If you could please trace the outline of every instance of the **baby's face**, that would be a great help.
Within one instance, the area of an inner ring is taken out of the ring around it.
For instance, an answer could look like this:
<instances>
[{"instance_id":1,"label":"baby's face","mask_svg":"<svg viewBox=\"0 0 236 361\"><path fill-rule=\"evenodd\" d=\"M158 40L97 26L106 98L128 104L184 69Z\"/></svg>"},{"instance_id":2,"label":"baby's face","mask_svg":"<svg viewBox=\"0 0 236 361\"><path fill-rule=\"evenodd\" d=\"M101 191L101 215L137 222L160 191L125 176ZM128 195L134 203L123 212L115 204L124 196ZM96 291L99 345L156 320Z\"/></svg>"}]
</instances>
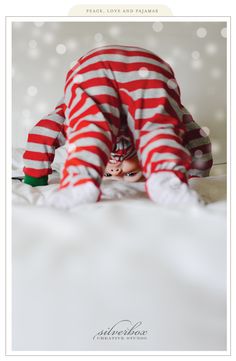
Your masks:
<instances>
[{"instance_id":1,"label":"baby's face","mask_svg":"<svg viewBox=\"0 0 236 361\"><path fill-rule=\"evenodd\" d=\"M137 156L134 157L121 162L111 163L113 162L109 161L105 169L104 178L106 179L119 180L123 180L129 182L133 182L144 181L144 177L141 171L139 162Z\"/></svg>"}]
</instances>

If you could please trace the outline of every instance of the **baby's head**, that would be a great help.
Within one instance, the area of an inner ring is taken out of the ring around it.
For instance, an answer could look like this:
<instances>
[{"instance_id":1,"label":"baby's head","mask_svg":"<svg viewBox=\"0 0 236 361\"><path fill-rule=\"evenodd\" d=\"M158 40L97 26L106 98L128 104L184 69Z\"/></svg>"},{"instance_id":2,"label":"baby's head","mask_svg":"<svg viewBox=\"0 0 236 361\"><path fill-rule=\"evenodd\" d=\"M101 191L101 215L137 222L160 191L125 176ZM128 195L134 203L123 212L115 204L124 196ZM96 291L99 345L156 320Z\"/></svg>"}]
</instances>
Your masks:
<instances>
[{"instance_id":1,"label":"baby's head","mask_svg":"<svg viewBox=\"0 0 236 361\"><path fill-rule=\"evenodd\" d=\"M144 177L142 173L141 169L137 155L136 155L131 158L127 159L125 159L122 161L117 161L113 159L110 159L105 169L104 176L105 179L119 180L123 180L129 182L133 182L144 181Z\"/></svg>"}]
</instances>

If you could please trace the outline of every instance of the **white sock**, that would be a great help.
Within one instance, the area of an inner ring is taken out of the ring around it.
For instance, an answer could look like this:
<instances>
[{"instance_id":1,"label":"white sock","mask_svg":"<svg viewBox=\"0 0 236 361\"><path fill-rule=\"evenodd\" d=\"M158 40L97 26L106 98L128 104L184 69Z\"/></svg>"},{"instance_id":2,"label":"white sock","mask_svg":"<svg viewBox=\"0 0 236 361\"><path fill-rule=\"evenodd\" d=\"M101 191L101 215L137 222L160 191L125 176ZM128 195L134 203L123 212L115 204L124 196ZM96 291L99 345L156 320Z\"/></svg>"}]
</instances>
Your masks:
<instances>
[{"instance_id":1,"label":"white sock","mask_svg":"<svg viewBox=\"0 0 236 361\"><path fill-rule=\"evenodd\" d=\"M195 205L204 204L197 192L189 188L187 184L181 181L173 172L170 171L153 173L146 182L146 188L150 199L156 203L160 205Z\"/></svg>"},{"instance_id":2,"label":"white sock","mask_svg":"<svg viewBox=\"0 0 236 361\"><path fill-rule=\"evenodd\" d=\"M92 203L97 202L101 192L92 182L88 182L77 186L69 186L66 188L60 189L58 190L46 199L45 204L46 205L62 209L69 209L81 204Z\"/></svg>"}]
</instances>

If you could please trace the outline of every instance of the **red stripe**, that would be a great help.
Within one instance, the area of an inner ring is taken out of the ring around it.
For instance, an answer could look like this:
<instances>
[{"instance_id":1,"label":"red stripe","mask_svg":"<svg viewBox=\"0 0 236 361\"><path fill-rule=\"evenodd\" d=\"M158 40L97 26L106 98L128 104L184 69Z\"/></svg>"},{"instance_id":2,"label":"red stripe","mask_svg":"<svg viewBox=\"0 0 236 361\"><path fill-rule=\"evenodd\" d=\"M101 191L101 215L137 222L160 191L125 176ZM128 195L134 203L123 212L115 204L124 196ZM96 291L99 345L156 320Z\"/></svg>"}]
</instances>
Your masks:
<instances>
[{"instance_id":1,"label":"red stripe","mask_svg":"<svg viewBox=\"0 0 236 361\"><path fill-rule=\"evenodd\" d=\"M200 145L190 149L189 150L192 155L194 155L194 154L197 150L201 150L203 154L210 153L211 153L211 145L209 142L208 144Z\"/></svg>"},{"instance_id":2,"label":"red stripe","mask_svg":"<svg viewBox=\"0 0 236 361\"><path fill-rule=\"evenodd\" d=\"M114 89L118 89L123 88L129 91L133 91L143 89L165 89L168 95L174 99L178 104L181 104L180 97L175 90L171 89L167 86L166 82L160 80L154 79L140 79L122 83L111 79L106 77L94 77L91 79L87 80L80 83L80 87L85 90L90 87L103 86L109 86ZM75 90L78 84L74 84L72 87L72 96L75 97ZM65 87L65 92L69 84L73 81L72 77ZM120 96L122 97L123 92L120 91ZM71 103L67 106L70 107Z\"/></svg>"},{"instance_id":3,"label":"red stripe","mask_svg":"<svg viewBox=\"0 0 236 361\"><path fill-rule=\"evenodd\" d=\"M68 81L68 80L72 74L78 67L80 64L78 61L68 72L66 77L66 81Z\"/></svg>"},{"instance_id":4,"label":"red stripe","mask_svg":"<svg viewBox=\"0 0 236 361\"><path fill-rule=\"evenodd\" d=\"M167 172L171 172L175 174L181 181L187 184L188 182L186 173L183 172L179 170L174 170L176 169L171 170L165 169L167 170L162 169L164 170L160 169L162 170L158 170L158 172L153 172L151 173Z\"/></svg>"},{"instance_id":5,"label":"red stripe","mask_svg":"<svg viewBox=\"0 0 236 361\"><path fill-rule=\"evenodd\" d=\"M110 126L108 122L106 121L98 121L94 122L94 120L90 119L92 120L82 120L78 121L78 123L75 128L74 131L79 131L80 129L84 129L85 127L93 125L102 130L106 132L110 132Z\"/></svg>"},{"instance_id":6,"label":"red stripe","mask_svg":"<svg viewBox=\"0 0 236 361\"><path fill-rule=\"evenodd\" d=\"M81 159L76 158L72 158L67 160L65 166L67 169L70 166L78 166L82 165L86 167L91 168L97 171L100 176L102 177L103 175L103 169L104 167L94 165L94 164ZM68 171L67 174L68 176Z\"/></svg>"},{"instance_id":7,"label":"red stripe","mask_svg":"<svg viewBox=\"0 0 236 361\"><path fill-rule=\"evenodd\" d=\"M129 110L131 111L131 115L134 117L135 113L139 107L139 109L145 109L156 108L161 105L162 106L164 106L165 111L170 115L175 118L179 119L177 114L173 108L172 107L169 101L166 97L150 98L141 98L134 101L131 96L130 97L127 93L123 93L122 99L123 103L129 106ZM159 114L158 112L156 116L159 116L160 112Z\"/></svg>"},{"instance_id":8,"label":"red stripe","mask_svg":"<svg viewBox=\"0 0 236 361\"><path fill-rule=\"evenodd\" d=\"M55 148L59 147L59 144L57 139L43 135L31 134L29 134L28 137L28 142L31 143L38 143L38 144L54 146Z\"/></svg>"},{"instance_id":9,"label":"red stripe","mask_svg":"<svg viewBox=\"0 0 236 361\"><path fill-rule=\"evenodd\" d=\"M126 73L127 72L134 71L138 71L142 68L144 68L150 71L156 72L163 75L164 76L169 79L173 79L173 75L157 65L146 63L148 62L136 62L128 63L117 61L106 60L102 60L86 66L82 69L80 69L80 74L83 74L87 72L100 70L101 69L108 69L114 71L118 71Z\"/></svg>"},{"instance_id":10,"label":"red stripe","mask_svg":"<svg viewBox=\"0 0 236 361\"><path fill-rule=\"evenodd\" d=\"M84 117L88 116L97 115L95 114L100 114L103 119L105 118L103 113L99 108L97 105L92 105L79 115L74 118L70 119L70 127L72 127L73 128L77 122L78 121ZM96 120L92 122L96 122L98 120Z\"/></svg>"},{"instance_id":11,"label":"red stripe","mask_svg":"<svg viewBox=\"0 0 236 361\"><path fill-rule=\"evenodd\" d=\"M156 167L159 165L160 165L164 163L175 163L175 165L181 166L185 167L184 166L182 159L171 159L165 158L167 159L155 161L151 163L151 173L155 172L156 171L157 171Z\"/></svg>"},{"instance_id":12,"label":"red stripe","mask_svg":"<svg viewBox=\"0 0 236 361\"><path fill-rule=\"evenodd\" d=\"M171 128L175 127L180 128L183 126L178 119L179 118L170 117L169 115L161 114L155 114L155 115L149 118L141 119L136 119L135 122L135 129L139 130L143 129L147 122L153 123L149 125L152 126L152 124L154 124L161 125L159 124L167 125L167 127ZM162 129L166 129L166 127L165 127Z\"/></svg>"},{"instance_id":13,"label":"red stripe","mask_svg":"<svg viewBox=\"0 0 236 361\"><path fill-rule=\"evenodd\" d=\"M64 103L60 103L62 104L57 105L55 109L61 111L65 112L66 108L66 104Z\"/></svg>"},{"instance_id":14,"label":"red stripe","mask_svg":"<svg viewBox=\"0 0 236 361\"><path fill-rule=\"evenodd\" d=\"M68 108L70 108L74 98L76 97L76 89L78 88L78 84L74 84L71 88L71 96L68 106ZM66 84L64 88L64 93L66 93L67 87L69 84L68 85ZM71 81L73 80L72 78Z\"/></svg>"},{"instance_id":15,"label":"red stripe","mask_svg":"<svg viewBox=\"0 0 236 361\"><path fill-rule=\"evenodd\" d=\"M184 139L184 143L186 144L190 142L192 140L204 138L203 137L200 133L201 128L199 126L199 129L190 130L186 131L186 133Z\"/></svg>"},{"instance_id":16,"label":"red stripe","mask_svg":"<svg viewBox=\"0 0 236 361\"><path fill-rule=\"evenodd\" d=\"M113 96L107 94L95 95L90 98L90 96L85 93L83 93L83 94L80 101L76 103L76 104L69 114L69 118L71 118L78 110L82 108L82 107L85 103L86 99L92 99L94 103L96 103L99 107L99 105L103 105L105 103L117 108L118 110L120 105L120 104L118 99Z\"/></svg>"},{"instance_id":17,"label":"red stripe","mask_svg":"<svg viewBox=\"0 0 236 361\"><path fill-rule=\"evenodd\" d=\"M173 140L180 144L181 144L181 138L175 135L164 134L161 134L157 135L151 138L144 146L139 149L141 154L147 146L152 143L160 139L165 139L163 140L168 139Z\"/></svg>"},{"instance_id":18,"label":"red stripe","mask_svg":"<svg viewBox=\"0 0 236 361\"><path fill-rule=\"evenodd\" d=\"M183 150L168 146L159 146L161 147L157 147L151 150L150 151L147 156L143 167L144 167L146 173L146 169L148 165L148 164L152 162L152 158L154 154L163 153L170 153L177 156L178 158L182 159L183 164L187 170L188 169L189 169L191 162L191 156L184 152L184 150Z\"/></svg>"},{"instance_id":19,"label":"red stripe","mask_svg":"<svg viewBox=\"0 0 236 361\"><path fill-rule=\"evenodd\" d=\"M112 145L110 140L103 134L98 132L92 131L88 131L90 132L84 132L79 134L75 136L70 139L70 143L76 142L78 139L82 139L88 137L90 137L95 138L100 140L107 145L108 148L111 149Z\"/></svg>"},{"instance_id":20,"label":"red stripe","mask_svg":"<svg viewBox=\"0 0 236 361\"><path fill-rule=\"evenodd\" d=\"M45 153L40 152L26 151L23 156L23 159L33 160L40 161L47 161L52 162L54 158L54 154L45 152Z\"/></svg>"},{"instance_id":21,"label":"red stripe","mask_svg":"<svg viewBox=\"0 0 236 361\"><path fill-rule=\"evenodd\" d=\"M52 173L52 169L47 168L43 169L36 169L24 167L23 170L26 175L37 178L47 175L51 174Z\"/></svg>"},{"instance_id":22,"label":"red stripe","mask_svg":"<svg viewBox=\"0 0 236 361\"><path fill-rule=\"evenodd\" d=\"M83 93L82 94L80 99L78 99L78 100L74 107L72 109L69 114L69 118L71 118L77 111L83 107L85 103L88 98L87 94L85 92ZM72 104L77 95L76 94L76 90L77 89L73 90L73 95L70 100L70 104Z\"/></svg>"},{"instance_id":23,"label":"red stripe","mask_svg":"<svg viewBox=\"0 0 236 361\"><path fill-rule=\"evenodd\" d=\"M46 119L42 119L37 123L37 127L38 126L48 129L55 131L56 131L60 132L62 128L62 124L58 124L58 123L52 120Z\"/></svg>"},{"instance_id":24,"label":"red stripe","mask_svg":"<svg viewBox=\"0 0 236 361\"><path fill-rule=\"evenodd\" d=\"M118 47L114 47L114 49L103 49L99 50L99 49L91 54L86 55L80 60L80 64L82 64L88 60L99 55L112 54L118 54L123 55L129 57L136 56L140 56L156 60L161 63L167 65L170 69L170 71L172 71L168 64L164 62L161 58L159 58L156 54L147 52L145 49L140 48L140 50L139 50L119 49ZM96 49L95 47L94 51ZM93 50L94 49L90 50L93 51Z\"/></svg>"}]
</instances>

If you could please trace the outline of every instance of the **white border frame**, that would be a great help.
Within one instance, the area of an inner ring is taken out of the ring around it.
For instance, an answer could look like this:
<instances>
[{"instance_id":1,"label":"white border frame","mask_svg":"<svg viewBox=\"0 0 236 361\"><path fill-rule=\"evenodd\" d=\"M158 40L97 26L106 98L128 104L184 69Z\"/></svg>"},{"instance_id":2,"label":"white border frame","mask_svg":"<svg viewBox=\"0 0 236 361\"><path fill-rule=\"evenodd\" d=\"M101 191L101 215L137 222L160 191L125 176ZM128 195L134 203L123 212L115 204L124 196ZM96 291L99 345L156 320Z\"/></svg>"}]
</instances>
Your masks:
<instances>
[{"instance_id":1,"label":"white border frame","mask_svg":"<svg viewBox=\"0 0 236 361\"><path fill-rule=\"evenodd\" d=\"M6 239L5 243L6 257L6 304L6 314L5 327L6 333L5 356L12 356L32 355L42 356L73 356L82 355L87 356L92 355L99 356L125 356L133 356L137 355L142 356L194 356L227 356L231 355L231 294L230 290L231 282L231 241L230 237L231 215L231 187L231 171L230 167L231 163L231 155L230 150L231 143L230 139L231 117L231 85L230 78L231 70L230 53L231 17L219 16L206 17L200 16L195 17L189 16L170 16L166 17L158 16L118 16L115 15L111 16L57 16L53 17L41 16L26 16L6 17ZM227 177L227 276L227 351L191 351L175 351L171 352L159 351L80 351L76 352L72 351L13 351L11 346L12 344L12 315L11 311L12 307L12 266L11 261L12 253L11 242L12 244L11 221L12 214L11 197L11 164L12 160L11 139L12 86L12 67L11 63L12 55L12 22L92 22L110 22L115 20L117 22L220 22L227 22Z\"/></svg>"}]
</instances>

